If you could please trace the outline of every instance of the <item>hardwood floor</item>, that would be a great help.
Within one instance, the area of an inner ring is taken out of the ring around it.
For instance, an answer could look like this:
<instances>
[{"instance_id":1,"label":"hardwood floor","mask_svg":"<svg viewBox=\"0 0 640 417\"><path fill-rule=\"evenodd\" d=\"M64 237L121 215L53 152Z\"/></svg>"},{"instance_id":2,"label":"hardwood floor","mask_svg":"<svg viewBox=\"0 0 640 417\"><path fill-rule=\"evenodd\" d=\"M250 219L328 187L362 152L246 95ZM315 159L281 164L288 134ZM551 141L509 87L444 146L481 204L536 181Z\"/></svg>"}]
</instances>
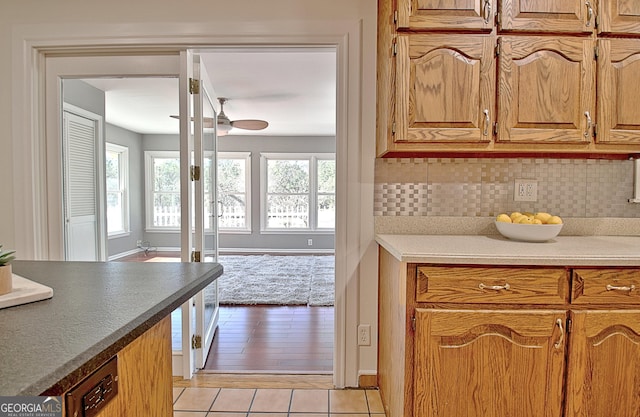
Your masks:
<instances>
[{"instance_id":1,"label":"hardwood floor","mask_svg":"<svg viewBox=\"0 0 640 417\"><path fill-rule=\"evenodd\" d=\"M204 369L209 371L232 372L322 373L332 373L333 363L334 307L282 306L221 306L219 326Z\"/></svg>"},{"instance_id":2,"label":"hardwood floor","mask_svg":"<svg viewBox=\"0 0 640 417\"><path fill-rule=\"evenodd\" d=\"M254 305L239 306L224 305L220 306L220 317L217 330L203 372L228 373L326 374L332 374L333 367L334 307L325 307ZM147 255L141 252L116 261L139 262L147 261L155 256L166 257L175 257L177 253L167 252L151 252Z\"/></svg>"}]
</instances>

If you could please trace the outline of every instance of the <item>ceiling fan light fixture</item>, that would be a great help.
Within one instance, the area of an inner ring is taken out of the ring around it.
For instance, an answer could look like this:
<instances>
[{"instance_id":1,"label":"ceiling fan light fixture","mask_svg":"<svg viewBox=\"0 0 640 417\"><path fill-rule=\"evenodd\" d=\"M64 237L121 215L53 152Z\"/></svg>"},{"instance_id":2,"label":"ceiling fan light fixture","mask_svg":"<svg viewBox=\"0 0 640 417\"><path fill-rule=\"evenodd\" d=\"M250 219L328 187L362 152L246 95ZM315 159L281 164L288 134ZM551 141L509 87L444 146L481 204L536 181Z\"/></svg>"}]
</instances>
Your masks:
<instances>
[{"instance_id":1,"label":"ceiling fan light fixture","mask_svg":"<svg viewBox=\"0 0 640 417\"><path fill-rule=\"evenodd\" d=\"M218 136L224 136L228 134L229 132L233 127L230 122L225 123L218 120L217 131Z\"/></svg>"}]
</instances>

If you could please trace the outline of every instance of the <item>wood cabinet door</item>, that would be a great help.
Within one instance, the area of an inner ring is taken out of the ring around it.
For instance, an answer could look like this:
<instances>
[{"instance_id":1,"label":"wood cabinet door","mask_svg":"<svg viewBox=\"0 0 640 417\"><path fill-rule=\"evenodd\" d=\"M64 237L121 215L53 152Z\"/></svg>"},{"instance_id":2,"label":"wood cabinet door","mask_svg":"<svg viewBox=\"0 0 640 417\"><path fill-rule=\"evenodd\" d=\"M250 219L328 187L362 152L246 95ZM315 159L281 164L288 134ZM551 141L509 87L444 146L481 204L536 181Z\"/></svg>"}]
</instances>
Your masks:
<instances>
[{"instance_id":1,"label":"wood cabinet door","mask_svg":"<svg viewBox=\"0 0 640 417\"><path fill-rule=\"evenodd\" d=\"M563 381L565 362L565 332L566 312L546 310L513 311L416 309L416 321L414 363L414 417L504 417L508 416L529 417L558 417L562 416Z\"/></svg>"},{"instance_id":2,"label":"wood cabinet door","mask_svg":"<svg viewBox=\"0 0 640 417\"><path fill-rule=\"evenodd\" d=\"M500 45L499 62L498 111L499 117L497 142L543 143L558 144L587 144L592 142L592 127L595 120L595 42L590 38L546 37L526 36L502 36L498 41Z\"/></svg>"},{"instance_id":3,"label":"wood cabinet door","mask_svg":"<svg viewBox=\"0 0 640 417\"><path fill-rule=\"evenodd\" d=\"M497 0L398 0L398 14L397 27L401 29L442 29L458 31L463 30L482 30L491 31L494 26Z\"/></svg>"},{"instance_id":4,"label":"wood cabinet door","mask_svg":"<svg viewBox=\"0 0 640 417\"><path fill-rule=\"evenodd\" d=\"M402 34L397 37L395 130L394 143L456 143L490 142L492 138L491 124L494 118L495 88L495 61L493 52L495 37L491 36L445 35L410 35Z\"/></svg>"},{"instance_id":5,"label":"wood cabinet door","mask_svg":"<svg viewBox=\"0 0 640 417\"><path fill-rule=\"evenodd\" d=\"M500 30L505 31L572 33L592 33L595 27L595 13L594 8L596 0L502 0L499 18Z\"/></svg>"},{"instance_id":6,"label":"wood cabinet door","mask_svg":"<svg viewBox=\"0 0 640 417\"><path fill-rule=\"evenodd\" d=\"M575 311L571 313L572 325L567 374L567 417L600 417L605 416L628 417L637 417L640 409L640 337L640 310L610 310L608 311Z\"/></svg>"},{"instance_id":7,"label":"wood cabinet door","mask_svg":"<svg viewBox=\"0 0 640 417\"><path fill-rule=\"evenodd\" d=\"M640 34L640 2L637 0L600 0L598 16L598 29L599 33L608 34Z\"/></svg>"},{"instance_id":8,"label":"wood cabinet door","mask_svg":"<svg viewBox=\"0 0 640 417\"><path fill-rule=\"evenodd\" d=\"M635 143L640 144L640 95L638 95L638 87L640 83L640 39L600 39L598 43L598 128L596 139L598 143L626 144Z\"/></svg>"}]
</instances>

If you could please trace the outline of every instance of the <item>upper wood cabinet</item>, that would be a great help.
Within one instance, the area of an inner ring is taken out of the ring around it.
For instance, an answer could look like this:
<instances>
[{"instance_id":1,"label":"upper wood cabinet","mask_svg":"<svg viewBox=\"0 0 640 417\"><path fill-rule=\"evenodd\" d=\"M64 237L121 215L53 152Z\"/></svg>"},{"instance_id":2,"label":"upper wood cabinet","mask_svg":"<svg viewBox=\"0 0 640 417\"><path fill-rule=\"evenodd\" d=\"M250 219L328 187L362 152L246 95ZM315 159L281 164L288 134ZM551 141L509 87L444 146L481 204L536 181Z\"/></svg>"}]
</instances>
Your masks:
<instances>
[{"instance_id":1,"label":"upper wood cabinet","mask_svg":"<svg viewBox=\"0 0 640 417\"><path fill-rule=\"evenodd\" d=\"M502 0L498 17L500 30L505 31L569 33L593 33L595 26L595 12L594 8L596 0Z\"/></svg>"},{"instance_id":2,"label":"upper wood cabinet","mask_svg":"<svg viewBox=\"0 0 640 417\"><path fill-rule=\"evenodd\" d=\"M553 143L592 143L592 129L595 116L595 76L594 41L590 38L545 37L527 36L500 36L498 104L498 129L497 142Z\"/></svg>"},{"instance_id":3,"label":"upper wood cabinet","mask_svg":"<svg viewBox=\"0 0 640 417\"><path fill-rule=\"evenodd\" d=\"M397 28L402 29L434 29L459 31L464 30L482 30L491 31L494 26L494 16L497 9L496 0L397 0Z\"/></svg>"},{"instance_id":4,"label":"upper wood cabinet","mask_svg":"<svg viewBox=\"0 0 640 417\"><path fill-rule=\"evenodd\" d=\"M627 34L640 35L640 1L636 0L600 0L598 15L598 32L602 34Z\"/></svg>"},{"instance_id":5,"label":"upper wood cabinet","mask_svg":"<svg viewBox=\"0 0 640 417\"><path fill-rule=\"evenodd\" d=\"M492 311L419 309L415 311L416 319L414 366L414 411L412 415L418 417L503 416L536 417L562 417L563 383L565 363L565 330L566 312L549 310L541 311L520 311L500 310Z\"/></svg>"},{"instance_id":6,"label":"upper wood cabinet","mask_svg":"<svg viewBox=\"0 0 640 417\"><path fill-rule=\"evenodd\" d=\"M596 139L598 143L609 144L625 144L640 143L640 96L638 92L638 86L640 82L640 39L599 39L598 44L599 55L598 60L598 126Z\"/></svg>"},{"instance_id":7,"label":"upper wood cabinet","mask_svg":"<svg viewBox=\"0 0 640 417\"><path fill-rule=\"evenodd\" d=\"M582 154L590 157L597 154L635 154L640 152L640 95L635 94L640 80L640 0L395 0L378 0L377 106L377 156L392 157L444 154Z\"/></svg>"},{"instance_id":8,"label":"upper wood cabinet","mask_svg":"<svg viewBox=\"0 0 640 417\"><path fill-rule=\"evenodd\" d=\"M491 126L493 120L495 77L495 62L493 55L495 38L491 36L417 35L399 34L397 40L397 49L395 83L396 104L395 109L395 136L397 144L457 142L490 142L492 137Z\"/></svg>"}]
</instances>

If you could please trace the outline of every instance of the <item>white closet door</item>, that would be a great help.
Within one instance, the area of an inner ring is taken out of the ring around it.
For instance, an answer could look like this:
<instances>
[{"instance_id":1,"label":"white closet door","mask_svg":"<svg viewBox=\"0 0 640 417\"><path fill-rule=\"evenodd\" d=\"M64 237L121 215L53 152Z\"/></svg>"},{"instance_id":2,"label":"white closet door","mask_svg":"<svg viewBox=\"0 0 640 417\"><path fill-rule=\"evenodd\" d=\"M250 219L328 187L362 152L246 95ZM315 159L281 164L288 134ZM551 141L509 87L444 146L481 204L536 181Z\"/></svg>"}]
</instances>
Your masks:
<instances>
[{"instance_id":1,"label":"white closet door","mask_svg":"<svg viewBox=\"0 0 640 417\"><path fill-rule=\"evenodd\" d=\"M98 136L96 122L68 111L64 111L63 140L65 208L65 258L69 261L99 261L97 184L96 175L97 171L97 144Z\"/></svg>"}]
</instances>

